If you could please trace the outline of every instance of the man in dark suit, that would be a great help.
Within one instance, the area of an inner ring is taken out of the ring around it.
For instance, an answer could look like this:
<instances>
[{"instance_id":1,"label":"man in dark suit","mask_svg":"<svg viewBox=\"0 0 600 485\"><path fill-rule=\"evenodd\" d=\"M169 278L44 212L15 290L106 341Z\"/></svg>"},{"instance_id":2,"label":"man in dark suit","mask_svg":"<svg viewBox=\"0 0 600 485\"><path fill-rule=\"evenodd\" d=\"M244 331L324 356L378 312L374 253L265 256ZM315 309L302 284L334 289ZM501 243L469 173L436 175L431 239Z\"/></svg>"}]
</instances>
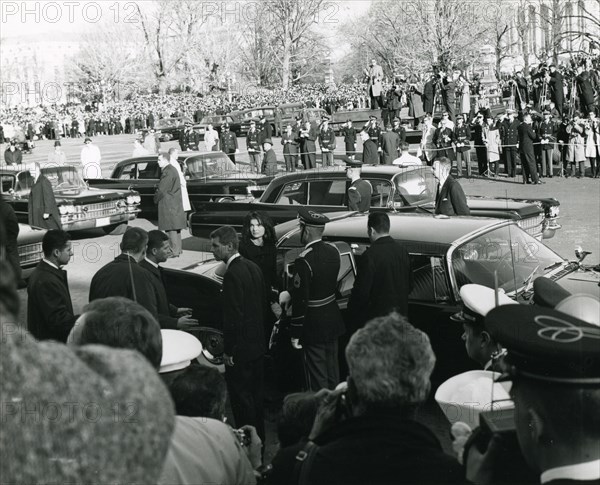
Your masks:
<instances>
[{"instance_id":1,"label":"man in dark suit","mask_svg":"<svg viewBox=\"0 0 600 485\"><path fill-rule=\"evenodd\" d=\"M532 184L541 184L538 178L535 157L534 147L533 143L537 140L536 134L532 128L532 118L530 114L525 114L523 117L523 121L519 126L518 131L520 156L523 173L523 183Z\"/></svg>"},{"instance_id":2,"label":"man in dark suit","mask_svg":"<svg viewBox=\"0 0 600 485\"><path fill-rule=\"evenodd\" d=\"M443 157L434 161L433 166L434 175L438 182L438 187L436 192L435 213L450 216L470 215L470 210L467 204L466 197L461 186L450 174L452 163L448 158Z\"/></svg>"},{"instance_id":3,"label":"man in dark suit","mask_svg":"<svg viewBox=\"0 0 600 485\"><path fill-rule=\"evenodd\" d=\"M437 82L437 78L433 73L429 78L429 80L424 84L423 99L423 108L426 114L433 114L434 108L434 104L435 94Z\"/></svg>"},{"instance_id":4,"label":"man in dark suit","mask_svg":"<svg viewBox=\"0 0 600 485\"><path fill-rule=\"evenodd\" d=\"M251 425L255 427L259 436L264 442L265 434L263 412L264 381L263 361L266 350L264 332L264 322L267 299L261 268L255 263L240 256L238 249L239 242L236 231L231 226L223 226L210 234L212 252L216 260L226 263L227 267L223 280L223 318L225 375L231 402L236 427Z\"/></svg>"},{"instance_id":5,"label":"man in dark suit","mask_svg":"<svg viewBox=\"0 0 600 485\"><path fill-rule=\"evenodd\" d=\"M260 172L261 164L261 137L260 132L257 131L256 127L256 123L253 119L250 123L250 127L246 137L246 144L250 159L251 169L256 171L258 173Z\"/></svg>"},{"instance_id":6,"label":"man in dark suit","mask_svg":"<svg viewBox=\"0 0 600 485\"><path fill-rule=\"evenodd\" d=\"M28 201L28 221L30 226L41 227L47 229L62 229L60 214L57 205L52 186L48 179L41 173L40 165L37 161L30 166L29 172L32 178L26 181L26 185L32 183Z\"/></svg>"},{"instance_id":7,"label":"man in dark suit","mask_svg":"<svg viewBox=\"0 0 600 485\"><path fill-rule=\"evenodd\" d=\"M230 131L230 127L228 123L223 123L221 131L221 147L222 151L226 153L233 163L236 163L235 154L239 152L237 137L234 133Z\"/></svg>"},{"instance_id":8,"label":"man in dark suit","mask_svg":"<svg viewBox=\"0 0 600 485\"><path fill-rule=\"evenodd\" d=\"M4 200L0 198L0 227L4 228L3 239L3 243L6 253L6 260L12 267L15 279L20 285L21 279L21 271L19 254L18 249L18 237L20 229L17 217L13 207Z\"/></svg>"},{"instance_id":9,"label":"man in dark suit","mask_svg":"<svg viewBox=\"0 0 600 485\"><path fill-rule=\"evenodd\" d=\"M396 241L389 235L390 225L389 216L384 212L371 212L368 217L368 234L372 245L361 255L357 274L348 305L348 314L352 316L355 323L355 329L363 326L366 321L376 317L386 315L395 310L404 316L408 316L408 297L413 285L413 279L408 252L402 244Z\"/></svg>"},{"instance_id":10,"label":"man in dark suit","mask_svg":"<svg viewBox=\"0 0 600 485\"><path fill-rule=\"evenodd\" d=\"M293 347L297 349L303 348L307 389L317 391L324 388L333 389L339 382L338 339L346 331L336 299L337 278L340 268L340 255L336 247L321 240L325 225L330 220L325 216L303 207L299 211L301 234L301 242L305 245L305 249L294 262L293 284L290 291L292 307L291 334ZM288 307L286 301L289 294L283 298L283 308Z\"/></svg>"},{"instance_id":11,"label":"man in dark suit","mask_svg":"<svg viewBox=\"0 0 600 485\"><path fill-rule=\"evenodd\" d=\"M557 70L555 65L551 64L549 67L550 73L550 78L549 83L551 99L555 104L556 109L562 118L564 99L564 92L563 77L561 73Z\"/></svg>"},{"instance_id":12,"label":"man in dark suit","mask_svg":"<svg viewBox=\"0 0 600 485\"><path fill-rule=\"evenodd\" d=\"M22 153L20 149L16 146L16 142L11 139L10 144L7 148L4 153L4 160L7 165L20 165L22 162Z\"/></svg>"},{"instance_id":13,"label":"man in dark suit","mask_svg":"<svg viewBox=\"0 0 600 485\"><path fill-rule=\"evenodd\" d=\"M67 278L67 273L61 268L68 263L73 253L71 240L67 232L60 230L50 230L44 236L42 243L44 257L35 269L28 282L28 308L27 327L29 332L38 340L55 340L65 343L70 332L76 320L73 309Z\"/></svg>"},{"instance_id":14,"label":"man in dark suit","mask_svg":"<svg viewBox=\"0 0 600 485\"><path fill-rule=\"evenodd\" d=\"M264 156L261 169L261 173L265 175L270 176L276 175L278 169L277 165L277 161L275 153L273 149L273 143L271 139L265 139L263 143Z\"/></svg>"},{"instance_id":15,"label":"man in dark suit","mask_svg":"<svg viewBox=\"0 0 600 485\"><path fill-rule=\"evenodd\" d=\"M391 125L389 123L386 127L386 131L381 134L380 140L380 144L382 151L382 163L385 165L392 165L392 163L398 156L400 146L401 142L400 138L397 133L394 132Z\"/></svg>"},{"instance_id":16,"label":"man in dark suit","mask_svg":"<svg viewBox=\"0 0 600 485\"><path fill-rule=\"evenodd\" d=\"M355 157L357 143L356 142L357 138L357 134L356 130L352 125L352 120L348 119L345 125L342 129L342 133L344 140L346 155L351 158Z\"/></svg>"},{"instance_id":17,"label":"man in dark suit","mask_svg":"<svg viewBox=\"0 0 600 485\"><path fill-rule=\"evenodd\" d=\"M183 205L183 201L181 189L181 181L177 170L174 166L170 164L168 155L162 152L158 158L158 163L161 170L161 177L153 200L158 207L158 229L166 231L169 237L172 250L174 256L179 256L182 251L181 230L187 227L187 220Z\"/></svg>"},{"instance_id":18,"label":"man in dark suit","mask_svg":"<svg viewBox=\"0 0 600 485\"><path fill-rule=\"evenodd\" d=\"M122 253L111 262L102 267L92 278L89 293L89 301L112 296L121 296L137 302L145 308L158 320L158 314L156 294L148 273L145 269L141 268L138 263L144 258L149 235L145 230L135 227L130 227L123 235L120 246Z\"/></svg>"},{"instance_id":19,"label":"man in dark suit","mask_svg":"<svg viewBox=\"0 0 600 485\"><path fill-rule=\"evenodd\" d=\"M261 143L265 141L264 140L268 139L272 139L273 132L271 124L266 119L264 115L259 118L260 131Z\"/></svg>"},{"instance_id":20,"label":"man in dark suit","mask_svg":"<svg viewBox=\"0 0 600 485\"><path fill-rule=\"evenodd\" d=\"M285 128L285 130L282 134L281 142L283 146L283 153L287 172L293 172L296 170L298 161L298 143L297 138L298 134L293 130L292 125L288 123Z\"/></svg>"},{"instance_id":21,"label":"man in dark suit","mask_svg":"<svg viewBox=\"0 0 600 485\"><path fill-rule=\"evenodd\" d=\"M166 261L172 253L168 236L164 232L157 230L153 230L148 233L148 240L145 257L140 261L139 265L150 273L149 279L155 291L157 304L158 320L161 328L168 329L177 329L184 330L198 324L197 320L191 318L192 310L189 308L179 308L169 303L166 291L162 277L162 269L159 264Z\"/></svg>"},{"instance_id":22,"label":"man in dark suit","mask_svg":"<svg viewBox=\"0 0 600 485\"><path fill-rule=\"evenodd\" d=\"M449 119L454 122L455 101L455 97L456 85L457 74L453 72L448 72L447 76L442 79L442 97L445 109L449 115Z\"/></svg>"}]
</instances>

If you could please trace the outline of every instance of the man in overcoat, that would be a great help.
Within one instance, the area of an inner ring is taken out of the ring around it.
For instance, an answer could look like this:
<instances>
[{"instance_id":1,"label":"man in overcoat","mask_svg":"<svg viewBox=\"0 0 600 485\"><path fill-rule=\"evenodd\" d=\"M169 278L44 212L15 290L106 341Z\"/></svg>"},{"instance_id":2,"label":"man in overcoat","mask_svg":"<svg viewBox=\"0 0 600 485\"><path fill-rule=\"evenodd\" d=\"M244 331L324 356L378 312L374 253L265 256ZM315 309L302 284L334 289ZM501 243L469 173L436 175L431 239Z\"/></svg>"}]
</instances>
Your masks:
<instances>
[{"instance_id":1,"label":"man in overcoat","mask_svg":"<svg viewBox=\"0 0 600 485\"><path fill-rule=\"evenodd\" d=\"M158 229L166 232L169 238L174 256L179 256L182 251L181 232L186 226L186 215L183 206L183 201L181 191L181 183L179 175L175 167L170 165L168 155L161 153L158 159L158 163L161 170L161 176L157 190L154 196L154 201L158 206Z\"/></svg>"},{"instance_id":2,"label":"man in overcoat","mask_svg":"<svg viewBox=\"0 0 600 485\"><path fill-rule=\"evenodd\" d=\"M37 161L30 166L29 172L31 175L33 184L28 199L28 218L29 225L49 229L62 229L61 219L51 183L41 172L40 165Z\"/></svg>"}]
</instances>

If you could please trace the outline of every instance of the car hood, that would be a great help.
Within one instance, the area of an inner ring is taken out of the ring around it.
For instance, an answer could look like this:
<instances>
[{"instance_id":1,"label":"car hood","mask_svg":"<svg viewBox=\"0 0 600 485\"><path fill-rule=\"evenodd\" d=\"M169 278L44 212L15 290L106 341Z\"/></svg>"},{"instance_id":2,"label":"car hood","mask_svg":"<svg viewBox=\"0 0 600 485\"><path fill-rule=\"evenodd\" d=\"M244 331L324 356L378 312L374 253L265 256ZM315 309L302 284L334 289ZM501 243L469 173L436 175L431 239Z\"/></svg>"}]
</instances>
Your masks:
<instances>
[{"instance_id":1,"label":"car hood","mask_svg":"<svg viewBox=\"0 0 600 485\"><path fill-rule=\"evenodd\" d=\"M75 188L71 189L59 190L54 192L57 202L62 201L74 203L99 203L121 199L134 193L130 191L116 190L93 188Z\"/></svg>"},{"instance_id":2,"label":"car hood","mask_svg":"<svg viewBox=\"0 0 600 485\"><path fill-rule=\"evenodd\" d=\"M597 298L600 298L600 274L596 271L590 271L576 270L571 272L570 272L556 281L559 285L572 294L578 294L582 293L591 295Z\"/></svg>"},{"instance_id":3,"label":"car hood","mask_svg":"<svg viewBox=\"0 0 600 485\"><path fill-rule=\"evenodd\" d=\"M518 213L523 217L529 217L537 215L542 211L538 206L533 203L522 202L509 199L505 199L474 196L467 196L467 201L468 205L471 210L482 210L505 211L513 211Z\"/></svg>"}]
</instances>

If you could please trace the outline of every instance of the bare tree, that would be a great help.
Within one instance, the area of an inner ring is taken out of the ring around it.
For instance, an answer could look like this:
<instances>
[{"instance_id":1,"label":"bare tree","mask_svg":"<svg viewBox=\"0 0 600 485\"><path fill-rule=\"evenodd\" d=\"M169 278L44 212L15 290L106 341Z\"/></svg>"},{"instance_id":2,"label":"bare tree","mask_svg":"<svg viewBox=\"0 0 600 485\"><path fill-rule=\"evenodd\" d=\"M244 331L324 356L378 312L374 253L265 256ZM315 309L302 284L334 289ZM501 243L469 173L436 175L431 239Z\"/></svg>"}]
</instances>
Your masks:
<instances>
[{"instance_id":1,"label":"bare tree","mask_svg":"<svg viewBox=\"0 0 600 485\"><path fill-rule=\"evenodd\" d=\"M145 50L152 68L153 73L158 85L160 93L165 93L171 77L181 66L188 51L201 48L199 32L207 19L202 10L202 2L197 2L193 0L156 1L151 4L143 3L144 7L140 6L141 2L136 3L140 27L143 35Z\"/></svg>"}]
</instances>

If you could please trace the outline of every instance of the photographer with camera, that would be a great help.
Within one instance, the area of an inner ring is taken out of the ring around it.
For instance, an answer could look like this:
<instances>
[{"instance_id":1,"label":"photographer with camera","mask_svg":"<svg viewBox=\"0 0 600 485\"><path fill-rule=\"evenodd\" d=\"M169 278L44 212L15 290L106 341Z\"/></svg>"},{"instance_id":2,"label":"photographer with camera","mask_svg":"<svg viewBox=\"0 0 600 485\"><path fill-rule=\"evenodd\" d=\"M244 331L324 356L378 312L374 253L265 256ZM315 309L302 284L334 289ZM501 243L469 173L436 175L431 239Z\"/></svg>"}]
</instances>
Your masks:
<instances>
[{"instance_id":1,"label":"photographer with camera","mask_svg":"<svg viewBox=\"0 0 600 485\"><path fill-rule=\"evenodd\" d=\"M323 390L316 394L320 404L308 443L296 458L300 483L323 484L343 484L432 483L456 483L464 481L463 471L455 459L445 454L434 434L415 419L417 408L425 401L430 390L430 376L436 361L428 337L396 312L384 317L373 319L353 335L346 349L349 374L346 386L340 385L335 391Z\"/></svg>"}]
</instances>

